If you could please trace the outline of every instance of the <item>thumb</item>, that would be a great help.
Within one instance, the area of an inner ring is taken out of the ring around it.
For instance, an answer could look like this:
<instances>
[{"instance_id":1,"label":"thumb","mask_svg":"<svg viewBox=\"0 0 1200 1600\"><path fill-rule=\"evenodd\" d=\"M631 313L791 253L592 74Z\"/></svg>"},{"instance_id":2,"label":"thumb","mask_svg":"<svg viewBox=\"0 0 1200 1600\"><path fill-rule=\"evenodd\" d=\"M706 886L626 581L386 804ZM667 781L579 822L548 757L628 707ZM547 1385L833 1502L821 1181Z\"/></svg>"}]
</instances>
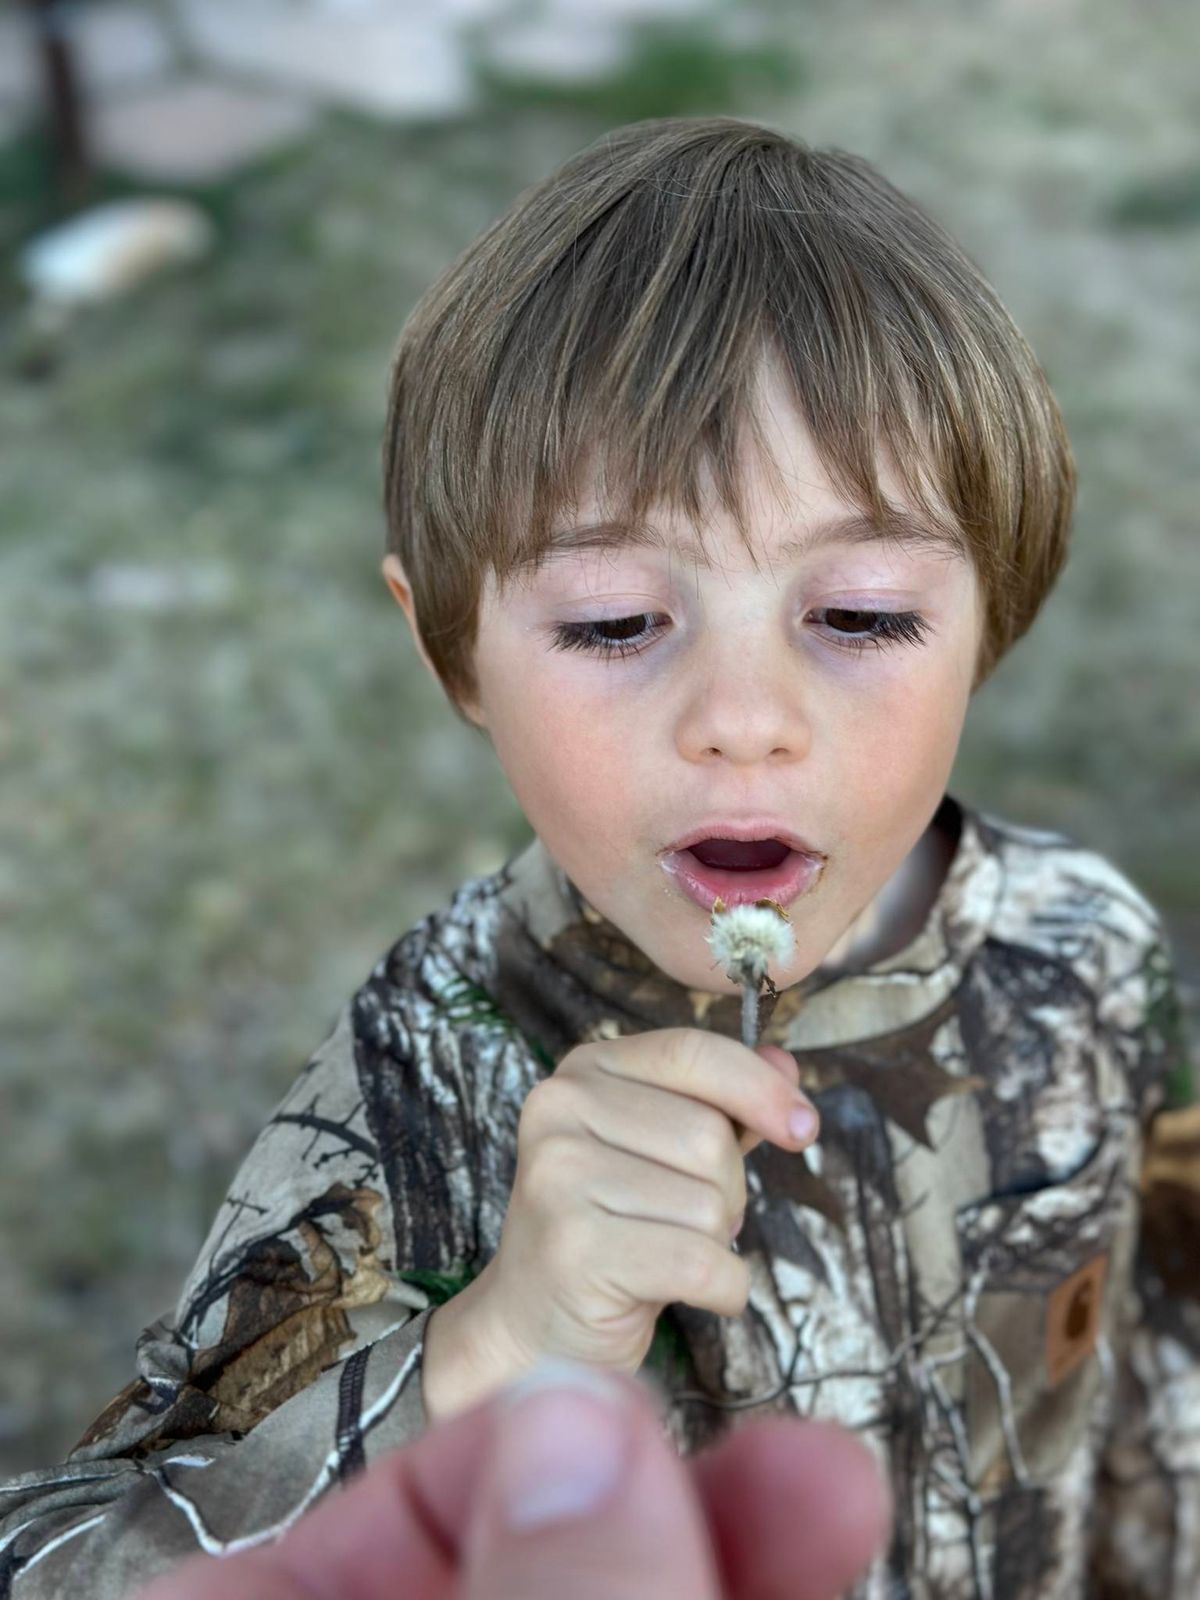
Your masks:
<instances>
[{"instance_id":1,"label":"thumb","mask_svg":"<svg viewBox=\"0 0 1200 1600\"><path fill-rule=\"evenodd\" d=\"M660 1600L685 1594L691 1600L719 1600L721 1592L716 1562L698 1495L654 1413L649 1391L583 1364L547 1360L498 1399L492 1450L484 1468L463 1554L461 1600L588 1600Z\"/></svg>"}]
</instances>

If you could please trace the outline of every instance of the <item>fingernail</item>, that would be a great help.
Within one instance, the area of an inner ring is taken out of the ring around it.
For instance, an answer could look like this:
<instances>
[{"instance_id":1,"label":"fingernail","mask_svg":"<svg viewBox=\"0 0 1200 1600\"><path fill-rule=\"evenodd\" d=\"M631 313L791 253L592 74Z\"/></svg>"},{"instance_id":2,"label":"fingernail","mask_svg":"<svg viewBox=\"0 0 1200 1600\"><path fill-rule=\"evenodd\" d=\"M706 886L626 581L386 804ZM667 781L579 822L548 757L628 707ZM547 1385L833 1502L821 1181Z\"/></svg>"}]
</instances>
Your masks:
<instances>
[{"instance_id":1,"label":"fingernail","mask_svg":"<svg viewBox=\"0 0 1200 1600\"><path fill-rule=\"evenodd\" d=\"M735 1221L731 1228L730 1237L731 1240L736 1239L740 1232L745 1220L745 1212L743 1211Z\"/></svg>"},{"instance_id":2,"label":"fingernail","mask_svg":"<svg viewBox=\"0 0 1200 1600\"><path fill-rule=\"evenodd\" d=\"M572 1362L548 1358L504 1392L497 1419L498 1436L494 1475L500 1489L503 1514L509 1529L523 1533L593 1511L606 1500L618 1483L625 1465L629 1432L622 1391L597 1370Z\"/></svg>"},{"instance_id":3,"label":"fingernail","mask_svg":"<svg viewBox=\"0 0 1200 1600\"><path fill-rule=\"evenodd\" d=\"M791 1136L798 1141L810 1138L816 1131L818 1119L814 1110L806 1105L796 1106L790 1114L788 1126Z\"/></svg>"}]
</instances>

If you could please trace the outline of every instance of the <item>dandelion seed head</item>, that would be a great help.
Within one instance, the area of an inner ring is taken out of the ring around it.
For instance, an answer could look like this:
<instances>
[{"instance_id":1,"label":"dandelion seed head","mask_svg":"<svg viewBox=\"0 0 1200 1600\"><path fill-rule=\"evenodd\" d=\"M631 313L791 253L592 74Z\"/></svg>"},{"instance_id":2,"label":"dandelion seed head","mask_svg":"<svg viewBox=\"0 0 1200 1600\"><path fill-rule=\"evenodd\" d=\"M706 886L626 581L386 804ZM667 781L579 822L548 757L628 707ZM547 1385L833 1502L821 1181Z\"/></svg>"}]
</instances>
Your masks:
<instances>
[{"instance_id":1,"label":"dandelion seed head","mask_svg":"<svg viewBox=\"0 0 1200 1600\"><path fill-rule=\"evenodd\" d=\"M732 982L760 984L770 962L782 967L791 959L795 945L794 933L786 912L772 901L767 900L726 908L719 899L714 904L707 942L718 962L722 964Z\"/></svg>"}]
</instances>

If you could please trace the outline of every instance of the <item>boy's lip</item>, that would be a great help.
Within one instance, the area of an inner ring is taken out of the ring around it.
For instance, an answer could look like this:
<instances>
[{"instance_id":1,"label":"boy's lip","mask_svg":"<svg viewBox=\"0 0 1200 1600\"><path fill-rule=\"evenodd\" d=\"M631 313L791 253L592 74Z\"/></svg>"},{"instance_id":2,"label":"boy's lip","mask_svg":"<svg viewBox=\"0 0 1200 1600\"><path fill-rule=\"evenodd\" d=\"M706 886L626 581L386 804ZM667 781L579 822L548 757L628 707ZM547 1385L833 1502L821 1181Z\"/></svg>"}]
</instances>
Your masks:
<instances>
[{"instance_id":1,"label":"boy's lip","mask_svg":"<svg viewBox=\"0 0 1200 1600\"><path fill-rule=\"evenodd\" d=\"M664 852L659 864L685 896L710 914L716 899L720 897L727 906L750 904L766 897L785 906L813 887L823 871L825 858L792 850L777 868L743 872L706 867L687 849ZM706 833L700 837L715 837Z\"/></svg>"},{"instance_id":2,"label":"boy's lip","mask_svg":"<svg viewBox=\"0 0 1200 1600\"><path fill-rule=\"evenodd\" d=\"M794 851L824 860L823 853L776 821L768 818L757 818L747 821L714 821L693 829L666 847L660 854L664 855L685 850L702 841L711 838L743 841L777 839L786 844Z\"/></svg>"}]
</instances>

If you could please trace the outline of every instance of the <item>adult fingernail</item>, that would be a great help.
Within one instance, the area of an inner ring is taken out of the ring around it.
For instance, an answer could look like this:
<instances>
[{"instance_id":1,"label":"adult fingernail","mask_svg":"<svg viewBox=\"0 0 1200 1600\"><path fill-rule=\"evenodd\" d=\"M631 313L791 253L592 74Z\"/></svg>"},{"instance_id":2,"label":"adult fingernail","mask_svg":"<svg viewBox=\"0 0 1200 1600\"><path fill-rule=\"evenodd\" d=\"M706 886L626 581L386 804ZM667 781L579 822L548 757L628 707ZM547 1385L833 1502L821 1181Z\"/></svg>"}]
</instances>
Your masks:
<instances>
[{"instance_id":1,"label":"adult fingernail","mask_svg":"<svg viewBox=\"0 0 1200 1600\"><path fill-rule=\"evenodd\" d=\"M615 1489L625 1467L630 1434L625 1395L599 1371L577 1363L548 1358L505 1391L497 1416L498 1436L493 1478L500 1486L503 1515L510 1530L523 1533L595 1511Z\"/></svg>"}]
</instances>

